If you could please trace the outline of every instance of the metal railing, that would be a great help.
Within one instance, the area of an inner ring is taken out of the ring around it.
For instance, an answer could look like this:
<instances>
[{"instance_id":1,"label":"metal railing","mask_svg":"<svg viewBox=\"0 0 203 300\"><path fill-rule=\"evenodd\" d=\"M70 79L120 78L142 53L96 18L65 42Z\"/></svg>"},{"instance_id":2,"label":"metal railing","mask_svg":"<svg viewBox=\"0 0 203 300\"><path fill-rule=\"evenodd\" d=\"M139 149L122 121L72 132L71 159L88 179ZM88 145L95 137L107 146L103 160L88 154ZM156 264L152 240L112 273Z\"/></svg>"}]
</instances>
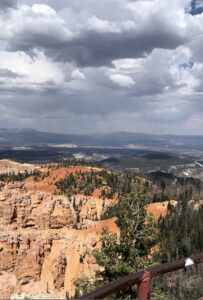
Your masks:
<instances>
[{"instance_id":1,"label":"metal railing","mask_svg":"<svg viewBox=\"0 0 203 300\"><path fill-rule=\"evenodd\" d=\"M142 271L123 277L115 281L109 283L102 287L97 289L94 291L79 298L79 300L102 299L112 294L130 287L136 285L138 286L137 291L137 300L146 300L150 299L150 294L152 279L155 277L160 276L164 274L176 271L180 269L185 269L193 265L197 265L203 262L203 253L199 254L190 258L183 259L168 263L157 266L154 266Z\"/></svg>"}]
</instances>

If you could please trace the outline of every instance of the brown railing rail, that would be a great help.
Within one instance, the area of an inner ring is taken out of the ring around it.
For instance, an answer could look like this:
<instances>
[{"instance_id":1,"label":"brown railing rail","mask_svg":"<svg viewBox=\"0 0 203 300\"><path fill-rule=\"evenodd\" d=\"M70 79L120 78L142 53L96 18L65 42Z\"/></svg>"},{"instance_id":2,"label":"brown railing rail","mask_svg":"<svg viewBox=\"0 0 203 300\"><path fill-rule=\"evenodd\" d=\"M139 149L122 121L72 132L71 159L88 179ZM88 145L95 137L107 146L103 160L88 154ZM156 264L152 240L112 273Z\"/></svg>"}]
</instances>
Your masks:
<instances>
[{"instance_id":1,"label":"brown railing rail","mask_svg":"<svg viewBox=\"0 0 203 300\"><path fill-rule=\"evenodd\" d=\"M137 300L146 300L150 299L150 294L151 284L152 278L171 272L181 269L185 269L193 264L195 265L203 263L203 253L200 254L192 257L191 258L183 259L168 263L157 266L154 266L142 271L123 277L115 281L111 282L100 288L99 288L94 291L79 298L79 300L102 299L112 294L125 289L132 286L136 285L138 286L137 295Z\"/></svg>"}]
</instances>

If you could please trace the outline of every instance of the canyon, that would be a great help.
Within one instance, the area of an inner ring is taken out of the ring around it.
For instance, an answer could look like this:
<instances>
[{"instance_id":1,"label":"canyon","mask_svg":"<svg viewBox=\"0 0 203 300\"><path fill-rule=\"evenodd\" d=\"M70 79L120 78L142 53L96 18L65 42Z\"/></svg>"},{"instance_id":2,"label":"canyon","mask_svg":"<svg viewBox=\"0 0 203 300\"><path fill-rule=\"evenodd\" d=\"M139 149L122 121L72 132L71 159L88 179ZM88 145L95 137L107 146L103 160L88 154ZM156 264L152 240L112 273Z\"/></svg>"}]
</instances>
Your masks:
<instances>
[{"instance_id":1,"label":"canyon","mask_svg":"<svg viewBox=\"0 0 203 300\"><path fill-rule=\"evenodd\" d=\"M70 196L62 194L58 188L57 183L68 175L77 174L99 173L102 169L88 166L63 166L56 164L39 165L19 163L3 159L0 163L0 174L7 174L10 179L0 182L0 291L1 299L18 299L18 297L42 299L65 299L66 295L73 296L75 292L75 280L82 276L93 277L97 268L93 254L100 246L100 239L102 231L107 226L112 233L120 234L115 217L101 221L102 214L110 207L116 204L118 199L117 192L110 198L104 197L100 188L94 189L91 195L80 193ZM167 202L149 204L146 208L148 214L153 214L156 220L167 213ZM18 181L12 180L12 174L21 174L27 174L25 179ZM172 202L174 206L178 203L174 201Z\"/></svg>"},{"instance_id":2,"label":"canyon","mask_svg":"<svg viewBox=\"0 0 203 300\"><path fill-rule=\"evenodd\" d=\"M102 212L114 203L117 199L101 199L99 190L95 190L92 196L87 196L80 194L69 198L58 193L55 183L70 173L82 172L86 173L92 170L90 167L73 167L59 168L55 165L51 166L41 166L25 164L21 164L5 160L0 162L0 170L1 174L5 173L16 174L20 172L39 170L43 177L38 180L31 176L21 182L1 182L0 193L0 294L2 299L12 299L13 295L27 295L38 297L45 294L45 298L49 297L65 298L66 294L74 295L75 289L75 280L82 275L93 276L97 267L92 254L95 249L99 247L100 236L103 228L108 227L111 232L119 233L119 229L116 224L116 219L112 218L101 222L100 217ZM80 205L79 212L75 209ZM77 216L79 213L79 221Z\"/></svg>"}]
</instances>

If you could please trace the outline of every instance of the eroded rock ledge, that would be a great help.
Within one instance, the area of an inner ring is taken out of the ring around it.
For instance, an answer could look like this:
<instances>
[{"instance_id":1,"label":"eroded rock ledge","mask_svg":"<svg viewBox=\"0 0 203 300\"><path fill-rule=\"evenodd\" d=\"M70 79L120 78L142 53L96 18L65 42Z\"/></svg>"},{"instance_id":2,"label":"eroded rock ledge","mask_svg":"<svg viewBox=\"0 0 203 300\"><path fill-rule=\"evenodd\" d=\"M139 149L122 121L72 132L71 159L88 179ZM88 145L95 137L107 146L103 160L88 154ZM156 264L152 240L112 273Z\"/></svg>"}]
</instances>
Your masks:
<instances>
[{"instance_id":1,"label":"eroded rock ledge","mask_svg":"<svg viewBox=\"0 0 203 300\"><path fill-rule=\"evenodd\" d=\"M92 277L97 267L91 252L99 246L99 241L101 232L104 227L108 226L112 232L119 232L114 218L104 221L100 221L101 213L116 200L102 199L97 191L91 196L85 196L79 194L69 198L63 195L57 195L53 180L57 181L57 177L62 178L69 170L60 172L54 169L49 169L49 175L44 179L37 182L29 178L21 182L0 182L0 294L2 299L24 299L28 298L37 299L45 299L65 298L66 291L70 295L74 295L74 281L82 273ZM37 167L42 172L47 172L47 167ZM33 170L35 166L27 166ZM4 169L8 170L4 162ZM89 171L83 167L84 172ZM18 172L21 166L18 164ZM70 172L74 172L73 167Z\"/></svg>"}]
</instances>

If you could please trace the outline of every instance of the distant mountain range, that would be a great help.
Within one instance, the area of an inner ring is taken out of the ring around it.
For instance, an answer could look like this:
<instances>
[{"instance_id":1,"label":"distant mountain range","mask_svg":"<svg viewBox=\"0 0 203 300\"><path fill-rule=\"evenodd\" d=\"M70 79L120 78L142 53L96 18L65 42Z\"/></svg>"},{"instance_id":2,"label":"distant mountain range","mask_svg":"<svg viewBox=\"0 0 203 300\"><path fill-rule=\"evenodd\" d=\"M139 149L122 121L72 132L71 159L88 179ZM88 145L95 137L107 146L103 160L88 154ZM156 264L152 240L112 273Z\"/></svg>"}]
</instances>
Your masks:
<instances>
[{"instance_id":1,"label":"distant mountain range","mask_svg":"<svg viewBox=\"0 0 203 300\"><path fill-rule=\"evenodd\" d=\"M178 149L188 149L203 150L203 136L179 135L166 135L144 134L139 133L119 132L103 134L90 134L86 135L72 134L61 134L57 133L41 132L36 130L30 129L10 129L0 128L0 146L26 146L33 145L31 146L47 145L54 144L52 145L66 144L75 145L79 147L85 146L110 147L141 147L169 148Z\"/></svg>"}]
</instances>

